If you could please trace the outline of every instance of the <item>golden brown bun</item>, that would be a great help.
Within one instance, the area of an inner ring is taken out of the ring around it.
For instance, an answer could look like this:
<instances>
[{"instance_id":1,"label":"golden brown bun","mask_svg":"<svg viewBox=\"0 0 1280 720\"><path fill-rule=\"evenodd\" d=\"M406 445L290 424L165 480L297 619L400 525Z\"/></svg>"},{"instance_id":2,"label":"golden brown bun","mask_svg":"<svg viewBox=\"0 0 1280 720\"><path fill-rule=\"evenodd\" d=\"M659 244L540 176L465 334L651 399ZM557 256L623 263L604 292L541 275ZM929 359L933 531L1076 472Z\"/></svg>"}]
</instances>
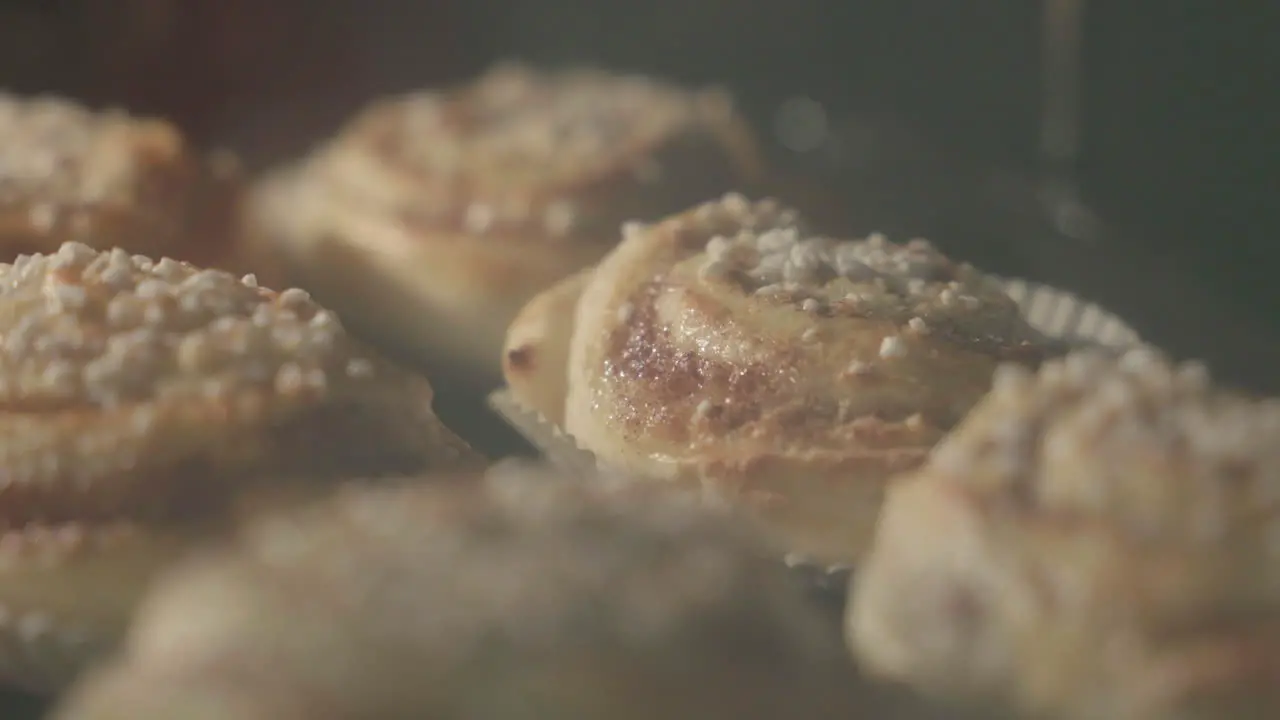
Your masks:
<instances>
[{"instance_id":1,"label":"golden brown bun","mask_svg":"<svg viewBox=\"0 0 1280 720\"><path fill-rule=\"evenodd\" d=\"M1034 713L1071 719L1224 720L1280 717L1280 575L1276 561L1276 501L1280 496L1280 400L1247 400L1213 388L1200 367L1174 367L1149 351L1137 349L1118 360L1088 351L1046 364L1036 376L1018 368L1001 368L992 392L914 475L893 485L870 557L858 576L847 623L850 640L867 669L947 696L1002 700Z\"/></svg>"},{"instance_id":2,"label":"golden brown bun","mask_svg":"<svg viewBox=\"0 0 1280 720\"><path fill-rule=\"evenodd\" d=\"M168 575L140 611L125 654L74 692L54 718L73 720L213 717L213 708L233 708L249 717L329 720L365 718L558 718L572 720L878 718L877 696L858 688L837 630L740 525L700 506L697 497L671 495L611 478L562 478L535 465L500 465L482 479L466 476L397 488L348 488L327 503L251 525L229 548Z\"/></svg>"},{"instance_id":3,"label":"golden brown bun","mask_svg":"<svg viewBox=\"0 0 1280 720\"><path fill-rule=\"evenodd\" d=\"M481 461L434 416L431 386L382 360L348 337L332 312L319 308L300 289L276 293L222 272L70 243L51 255L24 256L0 267L0 579L0 680L43 689L57 686L116 636L152 570L245 503L279 502L346 477L404 473Z\"/></svg>"},{"instance_id":4,"label":"golden brown bun","mask_svg":"<svg viewBox=\"0 0 1280 720\"><path fill-rule=\"evenodd\" d=\"M527 410L537 413L547 421L563 428L565 399L567 395L568 354L574 325L575 307L593 271L589 268L567 278L535 296L518 314L508 330L503 353L503 374L513 399Z\"/></svg>"},{"instance_id":5,"label":"golden brown bun","mask_svg":"<svg viewBox=\"0 0 1280 720\"><path fill-rule=\"evenodd\" d=\"M657 217L752 181L761 171L753 138L721 92L694 92L641 77L582 70L546 73L504 64L463 87L386 99L370 106L304 162L262 183L251 210L259 242L276 247L296 282L339 311L357 330L380 338L427 364L447 363L490 384L498 382L503 334L517 311L535 293L595 261L617 242L622 221Z\"/></svg>"},{"instance_id":6,"label":"golden brown bun","mask_svg":"<svg viewBox=\"0 0 1280 720\"><path fill-rule=\"evenodd\" d=\"M162 256L242 272L259 272L261 282L269 282L270 269L254 267L237 242L239 203L243 181L237 161L227 153L202 154L189 145L179 130L167 121L130 116L119 110L94 111L68 100L50 97L22 98L0 92L0 262L8 262L23 254L55 252L63 242L78 241L104 251L116 247L157 258Z\"/></svg>"},{"instance_id":7,"label":"golden brown bun","mask_svg":"<svg viewBox=\"0 0 1280 720\"><path fill-rule=\"evenodd\" d=\"M997 285L967 266L955 264L919 239L900 247L878 236L862 241L810 237L795 213L771 201L754 203L734 194L649 226L629 225L624 241L596 268L578 304L570 354L565 429L604 463L646 476L700 484L776 527L787 549L826 563L855 561L868 541L887 476L917 465L934 443L987 391L995 364L1008 358L1035 362L1045 353L1039 335L1023 322L1014 303Z\"/></svg>"}]
</instances>

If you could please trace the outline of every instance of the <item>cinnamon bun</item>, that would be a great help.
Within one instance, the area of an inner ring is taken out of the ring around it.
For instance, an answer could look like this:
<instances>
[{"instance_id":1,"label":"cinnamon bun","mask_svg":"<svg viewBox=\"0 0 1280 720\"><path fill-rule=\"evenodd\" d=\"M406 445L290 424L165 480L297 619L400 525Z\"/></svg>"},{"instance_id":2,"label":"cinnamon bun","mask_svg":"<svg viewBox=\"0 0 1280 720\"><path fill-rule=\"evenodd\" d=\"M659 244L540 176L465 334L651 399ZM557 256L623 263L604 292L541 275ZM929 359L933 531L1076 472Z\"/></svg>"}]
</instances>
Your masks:
<instances>
[{"instance_id":1,"label":"cinnamon bun","mask_svg":"<svg viewBox=\"0 0 1280 720\"><path fill-rule=\"evenodd\" d=\"M320 308L300 289L276 293L225 273L114 250L103 252L69 242L52 255L19 256L12 264L0 264L0 577L0 680L40 690L56 688L110 644L122 627L151 572L249 504L282 502L309 494L346 477L413 472L481 461L433 415L431 386L388 363L348 337L332 312Z\"/></svg>"},{"instance_id":2,"label":"cinnamon bun","mask_svg":"<svg viewBox=\"0 0 1280 720\"><path fill-rule=\"evenodd\" d=\"M892 486L870 558L860 570L848 616L849 639L867 669L948 697L1007 703L1036 717L1219 720L1275 717L1280 711L1280 575L1277 571L1277 501L1280 497L1280 401L1243 398L1215 388L1201 366L1171 364L1149 350L1133 350L1118 359L1089 350L1045 364L1036 375L1014 366L999 369L991 395L934 452L926 466Z\"/></svg>"},{"instance_id":3,"label":"cinnamon bun","mask_svg":"<svg viewBox=\"0 0 1280 720\"><path fill-rule=\"evenodd\" d=\"M1026 324L1000 285L966 265L951 261L922 239L899 245L878 236L854 241L810 235L796 213L769 200L754 203L731 195L651 225L630 224L620 245L598 265L578 300L570 350L565 430L603 463L653 478L696 483L774 527L788 550L824 563L855 562L868 542L887 477L918 465L929 448L988 391L993 370L1003 360L1036 363L1050 351L1045 339Z\"/></svg>"},{"instance_id":4,"label":"cinnamon bun","mask_svg":"<svg viewBox=\"0 0 1280 720\"><path fill-rule=\"evenodd\" d=\"M298 166L278 173L257 191L251 215L260 242L277 249L293 280L339 311L358 330L428 366L443 365L491 385L499 376L503 333L516 312L535 293L599 259L617 241L619 224L628 219L657 217L750 182L762 172L754 138L720 91L691 91L646 78L585 70L540 72L518 65L500 65L466 86L444 91L415 93L374 103Z\"/></svg>"},{"instance_id":5,"label":"cinnamon bun","mask_svg":"<svg viewBox=\"0 0 1280 720\"><path fill-rule=\"evenodd\" d=\"M641 486L563 478L538 467L500 465L481 481L431 482L405 487L349 488L322 505L272 517L247 528L232 546L169 574L141 609L125 654L69 696L55 719L230 717L320 720L363 717L563 718L577 720L852 718L885 716L873 689L860 694L838 632L742 528L686 497L648 491Z\"/></svg>"},{"instance_id":6,"label":"cinnamon bun","mask_svg":"<svg viewBox=\"0 0 1280 720\"><path fill-rule=\"evenodd\" d=\"M9 262L21 254L54 253L64 241L77 241L104 251L116 247L153 257L168 256L206 266L223 266L239 272L257 271L267 281L262 268L253 268L237 241L237 217L242 178L236 159L227 153L204 154L194 149L176 127L160 119L135 117L118 110L95 111L68 100L52 97L23 98L0 92L0 261Z\"/></svg>"}]
</instances>

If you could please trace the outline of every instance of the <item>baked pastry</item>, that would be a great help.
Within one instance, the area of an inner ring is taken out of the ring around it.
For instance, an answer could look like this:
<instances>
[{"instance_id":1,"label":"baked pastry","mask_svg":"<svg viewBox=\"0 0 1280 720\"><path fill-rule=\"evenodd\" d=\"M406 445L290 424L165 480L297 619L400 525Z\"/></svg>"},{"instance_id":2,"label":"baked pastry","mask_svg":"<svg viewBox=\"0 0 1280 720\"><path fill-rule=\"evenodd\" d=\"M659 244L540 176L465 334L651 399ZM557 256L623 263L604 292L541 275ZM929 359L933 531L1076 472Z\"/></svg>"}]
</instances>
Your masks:
<instances>
[{"instance_id":1,"label":"baked pastry","mask_svg":"<svg viewBox=\"0 0 1280 720\"><path fill-rule=\"evenodd\" d=\"M373 104L304 162L267 180L256 194L251 213L259 241L277 248L295 283L307 288L359 330L428 365L444 364L486 383L498 382L503 334L516 312L533 294L597 260L617 242L622 221L658 217L750 182L762 173L754 140L724 94L714 91L693 92L646 78L585 70L540 72L518 65L500 65L464 87L392 98Z\"/></svg>"},{"instance_id":2,"label":"baked pastry","mask_svg":"<svg viewBox=\"0 0 1280 720\"><path fill-rule=\"evenodd\" d=\"M76 720L220 717L324 720L356 718L542 718L630 720L669 718L880 718L875 691L860 689L831 621L807 603L797 584L738 526L690 499L630 485L560 478L535 465L500 465L483 480L437 481L401 488L348 489L328 503L251 526L227 552L185 566L165 579L140 611L126 654L71 695L54 718Z\"/></svg>"},{"instance_id":3,"label":"baked pastry","mask_svg":"<svg viewBox=\"0 0 1280 720\"><path fill-rule=\"evenodd\" d=\"M205 266L219 266L240 272L258 272L265 283L270 269L255 267L236 242L242 177L236 159L227 153L204 154L191 147L178 129L164 120L131 116L119 110L95 111L70 101L52 97L23 98L0 92L0 262L10 262L21 254L54 253L64 241L78 241L104 251L116 247L154 257L167 256Z\"/></svg>"},{"instance_id":4,"label":"baked pastry","mask_svg":"<svg viewBox=\"0 0 1280 720\"><path fill-rule=\"evenodd\" d=\"M754 203L731 195L651 225L629 224L623 242L596 268L578 301L570 351L565 429L585 448L612 467L653 478L698 483L773 527L787 549L822 563L856 562L868 541L887 477L919 464L931 446L987 392L993 370L1000 361L1038 362L1049 349L998 285L970 267L950 261L922 239L898 246L878 236L856 241L810 236L795 213L769 200Z\"/></svg>"},{"instance_id":5,"label":"baked pastry","mask_svg":"<svg viewBox=\"0 0 1280 720\"><path fill-rule=\"evenodd\" d=\"M332 312L319 308L300 289L276 293L226 274L164 259L157 262L117 249L100 253L82 244L66 243L53 255L22 256L0 268L0 560L0 680L41 690L56 687L113 641L152 571L243 507L308 495L342 478L414 472L482 462L434 416L429 383L390 365L348 337Z\"/></svg>"},{"instance_id":6,"label":"baked pastry","mask_svg":"<svg viewBox=\"0 0 1280 720\"><path fill-rule=\"evenodd\" d=\"M517 315L508 329L502 356L504 378L513 400L524 408L540 415L543 419L560 427L564 425L564 409L567 390L568 357L577 303L593 272L592 267L564 279L533 297Z\"/></svg>"},{"instance_id":7,"label":"baked pastry","mask_svg":"<svg viewBox=\"0 0 1280 720\"><path fill-rule=\"evenodd\" d=\"M1148 350L1134 350L1117 359L1089 351L1046 364L1037 375L1009 366L998 371L993 391L915 474L893 485L872 552L859 574L847 621L850 641L867 669L945 695L977 701L1003 700L1038 717L1152 720L1271 718L1280 713L1280 575L1276 561L1276 502L1280 495L1280 401L1245 399L1214 388L1200 366L1174 366Z\"/></svg>"}]
</instances>

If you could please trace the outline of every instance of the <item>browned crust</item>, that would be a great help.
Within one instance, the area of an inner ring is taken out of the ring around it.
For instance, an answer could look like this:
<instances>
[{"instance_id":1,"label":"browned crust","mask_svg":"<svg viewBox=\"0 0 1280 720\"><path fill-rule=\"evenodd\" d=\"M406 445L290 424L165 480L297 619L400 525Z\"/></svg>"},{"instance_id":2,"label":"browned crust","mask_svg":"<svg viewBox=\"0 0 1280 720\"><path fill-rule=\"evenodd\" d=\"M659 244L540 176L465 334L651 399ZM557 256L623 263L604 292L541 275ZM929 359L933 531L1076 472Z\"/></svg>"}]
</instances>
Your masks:
<instances>
[{"instance_id":1,"label":"browned crust","mask_svg":"<svg viewBox=\"0 0 1280 720\"><path fill-rule=\"evenodd\" d=\"M204 265L226 265L235 270L246 271L236 257L236 221L244 181L235 157L222 151L206 155L189 145L179 130L164 120L130 117L118 111L93 111L63 99L0 97L8 117L0 143L14 163L43 162L52 169L38 176L27 170L0 170L0 261L11 261L19 255L54 252L64 242L75 240L103 250L115 247L154 257L167 256ZM50 122L60 130L41 130Z\"/></svg>"},{"instance_id":2,"label":"browned crust","mask_svg":"<svg viewBox=\"0 0 1280 720\"><path fill-rule=\"evenodd\" d=\"M964 409L985 393L984 381L1001 354L1017 354L1024 346L1009 348L993 356L968 357L959 352L930 368L935 355L925 353L916 367L886 369L866 376L848 375L827 387L814 387L810 393L796 393L799 378L827 363L814 362L811 350L781 341L766 348L758 360L737 363L678 349L669 339L666 323L655 312L659 293L671 292L675 287L650 284L629 299L635 309L628 323L614 327L607 340L605 382L613 385L610 422L619 424L630 437L685 446L698 453L763 437L784 448L811 444L814 448L889 447L932 443L961 417ZM909 384L912 375L951 372L945 383L961 393L922 393L923 397L882 395L872 408L851 399L862 391L874 393L876 387L900 382ZM685 312L711 323L728 324L735 322L724 307L700 291L682 289ZM863 354L898 329L896 324L866 322ZM710 397L717 401L699 414L698 406Z\"/></svg>"},{"instance_id":3,"label":"browned crust","mask_svg":"<svg viewBox=\"0 0 1280 720\"><path fill-rule=\"evenodd\" d=\"M693 91L647 78L588 70L543 72L507 63L494 68L467 85L436 93L422 93L383 100L362 111L317 157L318 162L364 159L405 193L400 199L421 196L424 202L388 207L424 241L455 234L508 238L527 243L532 236L556 242L584 241L595 244L612 237L623 220L668 212L739 183L759 180L763 166L753 134L735 113L727 96L719 90ZM576 215L561 226L546 214L557 200L572 200ZM456 160L431 162L417 159L433 144L461 155ZM468 222L467 210L492 203L487 222ZM369 198L376 205L395 198Z\"/></svg>"},{"instance_id":4,"label":"browned crust","mask_svg":"<svg viewBox=\"0 0 1280 720\"><path fill-rule=\"evenodd\" d=\"M902 246L869 239L857 253L883 268L859 277L846 257L838 262L847 276L809 264L810 280L774 284L732 264L740 255L765 267L767 252L740 245L779 243L784 257L800 257L809 242L803 221L771 200L753 204L738 196L728 196L646 227L633 227L622 244L597 267L579 302L571 351L566 430L604 462L646 475L698 482L777 522L795 551L818 554L824 562L848 562L861 554L885 478L913 464L986 393L994 367L1004 359L1036 364L1052 350L1021 318L1015 305L1002 291L918 241ZM814 238L816 253L846 252L838 242ZM919 275L893 275L899 265ZM753 482L767 491L742 493Z\"/></svg>"}]
</instances>

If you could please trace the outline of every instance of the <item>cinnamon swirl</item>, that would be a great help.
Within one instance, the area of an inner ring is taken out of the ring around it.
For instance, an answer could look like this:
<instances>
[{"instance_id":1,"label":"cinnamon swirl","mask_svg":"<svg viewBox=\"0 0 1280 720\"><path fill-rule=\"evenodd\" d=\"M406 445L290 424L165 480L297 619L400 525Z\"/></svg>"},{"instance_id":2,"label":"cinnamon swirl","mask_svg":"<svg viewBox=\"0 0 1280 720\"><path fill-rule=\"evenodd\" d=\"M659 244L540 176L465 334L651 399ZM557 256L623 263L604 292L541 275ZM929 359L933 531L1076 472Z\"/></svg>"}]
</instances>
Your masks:
<instances>
[{"instance_id":1,"label":"cinnamon swirl","mask_svg":"<svg viewBox=\"0 0 1280 720\"><path fill-rule=\"evenodd\" d=\"M276 293L226 274L166 259L155 261L120 250L98 252L81 243L66 243L53 255L20 256L0 269L0 680L43 690L58 686L112 642L152 571L248 503L283 501L346 477L411 472L479 461L433 414L431 386L382 360L348 337L332 312L320 308L300 289Z\"/></svg>"},{"instance_id":2,"label":"cinnamon swirl","mask_svg":"<svg viewBox=\"0 0 1280 720\"><path fill-rule=\"evenodd\" d=\"M628 219L657 217L752 181L761 171L754 140L724 94L716 91L693 92L646 78L583 70L540 72L517 65L501 65L464 87L392 98L373 104L304 162L264 183L254 200L255 235L278 250L296 282L339 311L353 327L428 365L445 363L488 384L498 379L503 332L517 311L534 293L598 259L617 241L619 224Z\"/></svg>"},{"instance_id":3,"label":"cinnamon swirl","mask_svg":"<svg viewBox=\"0 0 1280 720\"><path fill-rule=\"evenodd\" d=\"M0 92L0 261L9 262L21 254L54 253L64 241L82 242L103 251L116 247L154 257L169 256L207 266L218 265L242 272L251 272L235 241L241 176L235 158L223 152L205 156L191 147L178 129L164 120L134 117L118 110L94 111L70 101L52 97L22 98Z\"/></svg>"},{"instance_id":4,"label":"cinnamon swirl","mask_svg":"<svg viewBox=\"0 0 1280 720\"><path fill-rule=\"evenodd\" d=\"M789 550L828 564L856 561L869 538L887 476L918 465L932 445L988 390L993 369L1001 360L1039 361L1048 351L1044 339L1023 321L1015 304L997 284L966 265L954 263L921 239L899 246L877 236L858 241L811 236L794 212L768 200L756 203L733 194L651 225L629 224L623 242L598 265L578 301L569 360L565 429L604 463L651 477L696 483L767 521Z\"/></svg>"},{"instance_id":5,"label":"cinnamon swirl","mask_svg":"<svg viewBox=\"0 0 1280 720\"><path fill-rule=\"evenodd\" d=\"M1229 720L1276 717L1280 708L1280 575L1277 571L1277 501L1280 497L1280 401L1247 399L1216 389L1197 365L1175 366L1148 350L1134 350L1117 359L1089 351L1048 363L1036 375L1012 366L999 369L993 391L915 474L896 483L889 495L872 553L860 573L848 617L848 635L866 668L944 695L1007 702L1038 717Z\"/></svg>"},{"instance_id":6,"label":"cinnamon swirl","mask_svg":"<svg viewBox=\"0 0 1280 720\"><path fill-rule=\"evenodd\" d=\"M232 547L170 574L141 609L125 655L71 694L55 719L227 717L322 720L345 718L475 717L496 720L532 717L596 720L845 718L884 717L885 703L873 690L858 687L837 632L778 564L765 557L752 537L696 501L639 487L564 479L536 467L500 466L481 481L419 483L407 488L350 488L323 505L249 526Z\"/></svg>"}]
</instances>

